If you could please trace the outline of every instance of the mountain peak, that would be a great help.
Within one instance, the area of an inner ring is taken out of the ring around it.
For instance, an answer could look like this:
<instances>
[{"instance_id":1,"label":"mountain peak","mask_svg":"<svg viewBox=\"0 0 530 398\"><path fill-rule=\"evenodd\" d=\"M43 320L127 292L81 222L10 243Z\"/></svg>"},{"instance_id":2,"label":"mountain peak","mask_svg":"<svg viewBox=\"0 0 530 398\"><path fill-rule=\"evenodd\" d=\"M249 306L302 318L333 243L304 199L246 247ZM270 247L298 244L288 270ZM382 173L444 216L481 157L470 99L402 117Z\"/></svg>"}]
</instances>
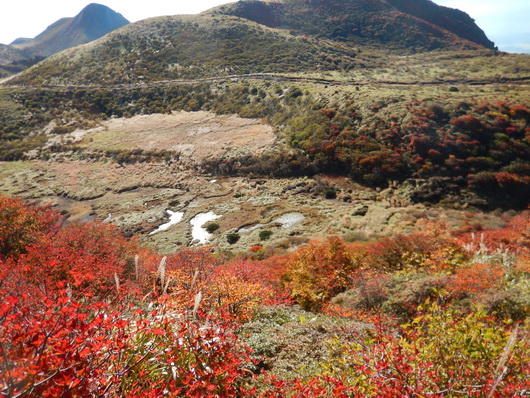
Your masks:
<instances>
[{"instance_id":1,"label":"mountain peak","mask_svg":"<svg viewBox=\"0 0 530 398\"><path fill-rule=\"evenodd\" d=\"M97 39L112 31L129 23L130 22L120 14L104 5L96 3L91 3L84 8L78 15L73 18L71 25L68 30L69 33L81 30L86 36L86 42L92 41Z\"/></svg>"},{"instance_id":2,"label":"mountain peak","mask_svg":"<svg viewBox=\"0 0 530 398\"><path fill-rule=\"evenodd\" d=\"M113 10L103 4L95 3L91 3L82 9L81 13L92 10L108 10L112 11Z\"/></svg>"},{"instance_id":3,"label":"mountain peak","mask_svg":"<svg viewBox=\"0 0 530 398\"><path fill-rule=\"evenodd\" d=\"M31 38L27 38L19 37L9 44L10 46L13 45L22 44L27 42L33 39Z\"/></svg>"},{"instance_id":4,"label":"mountain peak","mask_svg":"<svg viewBox=\"0 0 530 398\"><path fill-rule=\"evenodd\" d=\"M9 74L18 72L49 56L66 49L93 41L129 23L123 16L104 5L96 3L91 3L85 7L74 17L66 17L58 20L49 25L47 29L34 38L18 38L9 45L0 47L0 77L6 76L6 70Z\"/></svg>"},{"instance_id":5,"label":"mountain peak","mask_svg":"<svg viewBox=\"0 0 530 398\"><path fill-rule=\"evenodd\" d=\"M43 32L33 39L19 45L19 47L29 51L33 54L41 56L48 56L65 49L89 42L97 39L112 31L130 23L123 16L104 5L96 3L91 3L85 7L74 17L66 18L62 18L52 24Z\"/></svg>"}]
</instances>

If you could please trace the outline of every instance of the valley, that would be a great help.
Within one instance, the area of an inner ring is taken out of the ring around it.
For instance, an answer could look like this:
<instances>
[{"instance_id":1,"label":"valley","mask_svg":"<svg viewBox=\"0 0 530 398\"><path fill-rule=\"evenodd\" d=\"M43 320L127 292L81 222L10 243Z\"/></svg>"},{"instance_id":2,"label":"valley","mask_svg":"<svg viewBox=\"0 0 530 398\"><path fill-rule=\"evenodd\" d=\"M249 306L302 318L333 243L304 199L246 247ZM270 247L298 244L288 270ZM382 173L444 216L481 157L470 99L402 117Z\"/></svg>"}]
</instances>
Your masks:
<instances>
[{"instance_id":1,"label":"valley","mask_svg":"<svg viewBox=\"0 0 530 398\"><path fill-rule=\"evenodd\" d=\"M50 203L67 217L68 221L110 220L127 234L139 236L144 242L167 254L193 243L189 221L197 214L213 211L222 217L215 222L221 226L212 236L209 244L221 251L244 252L254 245L262 245L272 252L292 250L303 244L335 234L351 241L365 241L400 233L410 233L417 230L417 221L427 219L442 219L455 229L478 225L485 228L500 227L507 208L492 213L473 205L473 193L455 194L439 204L414 199L415 181L389 181L378 187L371 187L351 180L344 176L322 173L305 175L302 168L295 165L285 171L294 175L286 178L277 175L281 167L271 169L268 159L286 155L299 156L284 138L286 126L278 128L265 119L242 118L231 114L216 114L209 111L174 110L169 113L149 113L126 117L98 118L94 120L69 120L60 115L71 113L68 105L41 129L48 142L38 149L26 152L25 160L2 163L0 169L2 194L22 196L43 204ZM382 115L400 114L406 102L429 95L451 101L504 96L506 91L523 101L527 92L525 84L490 82L486 85L459 84L459 93L450 93L446 83L396 86L374 82L351 85L340 79L303 77L269 76L252 76L248 84L235 78L208 82L217 90L241 92L250 97L242 102L259 105L258 99L279 96L275 93L282 84L281 97L295 89L306 91L302 98L319 93L320 101L331 104L345 100L355 104L365 119L377 121ZM275 223L241 234L240 228L268 223L283 214L299 211L305 216L303 222L286 229ZM22 93L63 92L70 90L99 93L100 87L36 88L4 88ZM151 235L152 231L167 220L166 210L184 212L183 220L167 230ZM169 82L152 83L152 90L179 87L188 88L206 81L173 83ZM144 84L142 89L136 86L116 87L126 99L129 90L149 90ZM238 232L241 238L233 244L227 243L227 235ZM258 234L264 230L273 230L270 238L262 241ZM387 104L375 113L372 109L374 103Z\"/></svg>"},{"instance_id":2,"label":"valley","mask_svg":"<svg viewBox=\"0 0 530 398\"><path fill-rule=\"evenodd\" d=\"M223 5L196 15L160 16L129 24L100 4L87 7L125 25L81 46L69 46L33 65L0 66L0 138L0 393L5 396L198 397L448 397L452 396L523 397L530 388L530 55L501 53L467 13L425 0L246 0Z\"/></svg>"}]
</instances>

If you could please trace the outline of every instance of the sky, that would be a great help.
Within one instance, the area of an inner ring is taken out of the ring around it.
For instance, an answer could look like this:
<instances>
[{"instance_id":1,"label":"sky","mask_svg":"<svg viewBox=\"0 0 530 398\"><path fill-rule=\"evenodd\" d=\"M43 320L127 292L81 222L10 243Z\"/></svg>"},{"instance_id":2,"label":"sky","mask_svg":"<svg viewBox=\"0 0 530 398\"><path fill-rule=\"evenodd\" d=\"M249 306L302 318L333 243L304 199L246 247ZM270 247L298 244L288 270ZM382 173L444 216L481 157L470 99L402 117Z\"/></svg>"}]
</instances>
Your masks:
<instances>
[{"instance_id":1,"label":"sky","mask_svg":"<svg viewBox=\"0 0 530 398\"><path fill-rule=\"evenodd\" d=\"M510 52L523 52L530 53L530 24L529 20L530 12L530 0L434 0L435 3L448 7L459 9L469 14L492 41L498 46L500 50Z\"/></svg>"},{"instance_id":2,"label":"sky","mask_svg":"<svg viewBox=\"0 0 530 398\"><path fill-rule=\"evenodd\" d=\"M512 52L530 52L530 24L528 20L530 13L530 0L434 0L435 3L467 12L485 32L488 37L498 46L500 50ZM50 24L63 17L73 17L92 1L88 0L38 0L16 1L4 0L0 14L0 43L7 44L20 37L34 37L46 29ZM175 1L159 0L138 1L124 0L98 0L98 2L111 8L132 22L155 16L185 14L195 14L216 6L230 2L230 0L179 0Z\"/></svg>"}]
</instances>

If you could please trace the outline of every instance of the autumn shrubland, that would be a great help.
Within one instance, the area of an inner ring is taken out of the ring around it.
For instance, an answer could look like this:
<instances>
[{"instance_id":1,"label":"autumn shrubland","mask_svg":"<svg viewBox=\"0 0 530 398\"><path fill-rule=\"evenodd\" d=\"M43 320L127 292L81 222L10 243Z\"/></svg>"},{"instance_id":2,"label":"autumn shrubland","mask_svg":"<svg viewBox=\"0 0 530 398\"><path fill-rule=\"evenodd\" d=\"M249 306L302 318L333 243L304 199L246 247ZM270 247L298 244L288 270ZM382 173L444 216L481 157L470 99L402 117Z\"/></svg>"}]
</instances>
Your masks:
<instances>
[{"instance_id":1,"label":"autumn shrubland","mask_svg":"<svg viewBox=\"0 0 530 398\"><path fill-rule=\"evenodd\" d=\"M54 55L1 84L0 98L0 393L8 397L163 396L361 397L430 396L523 397L530 392L530 217L528 210L530 187L529 55L500 53L467 14L422 0L283 0L235 2L197 15L153 18L129 25L94 42ZM217 221L205 225L213 246L193 246L192 218L213 211ZM182 213L181 223L158 230L174 213ZM280 222L295 215L296 224Z\"/></svg>"},{"instance_id":2,"label":"autumn shrubland","mask_svg":"<svg viewBox=\"0 0 530 398\"><path fill-rule=\"evenodd\" d=\"M304 246L290 255L256 257L259 248L250 247L248 253L229 258L204 248L188 248L163 256L122 235L113 225L101 223L67 224L56 211L4 196L0 202L1 296L0 315L0 387L4 395L55 396L298 396L370 396L433 395L522 396L529 387L530 244L528 212L506 220L505 228L474 233L449 229L441 223L426 223L422 234L395 236L373 242L346 243L336 236Z\"/></svg>"}]
</instances>

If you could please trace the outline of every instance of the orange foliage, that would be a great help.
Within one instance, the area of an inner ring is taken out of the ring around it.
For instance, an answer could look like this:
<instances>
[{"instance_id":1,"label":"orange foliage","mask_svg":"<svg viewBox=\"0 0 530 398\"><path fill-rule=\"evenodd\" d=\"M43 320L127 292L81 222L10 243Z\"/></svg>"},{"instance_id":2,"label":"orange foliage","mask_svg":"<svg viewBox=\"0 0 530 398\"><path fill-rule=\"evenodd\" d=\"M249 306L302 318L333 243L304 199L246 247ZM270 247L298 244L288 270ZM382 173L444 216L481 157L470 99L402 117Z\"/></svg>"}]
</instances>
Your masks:
<instances>
[{"instance_id":1,"label":"orange foliage","mask_svg":"<svg viewBox=\"0 0 530 398\"><path fill-rule=\"evenodd\" d=\"M486 250L487 252L492 253L498 250L509 250L512 254L519 255L530 255L530 212L526 211L509 220L504 228L493 230L485 230L478 235L469 233L459 237L461 244L465 245L472 251Z\"/></svg>"},{"instance_id":2,"label":"orange foliage","mask_svg":"<svg viewBox=\"0 0 530 398\"><path fill-rule=\"evenodd\" d=\"M384 239L366 246L367 256L365 262L366 268L375 268L392 272L401 270L439 272L451 271L466 257L464 251L455 239L449 235L446 225L439 222L427 221L422 224L422 232L405 235L398 235Z\"/></svg>"},{"instance_id":3,"label":"orange foliage","mask_svg":"<svg viewBox=\"0 0 530 398\"><path fill-rule=\"evenodd\" d=\"M10 256L15 257L25 252L27 246L41 242L44 237L48 234L52 234L57 231L63 219L59 215L59 214L48 207L44 207L26 204L21 199L2 197L0 195L0 258L5 258Z\"/></svg>"},{"instance_id":4,"label":"orange foliage","mask_svg":"<svg viewBox=\"0 0 530 398\"><path fill-rule=\"evenodd\" d=\"M47 239L39 244L27 248L27 254L21 256L19 261L21 269L25 271L27 279L38 285L53 287L62 287L68 285L75 292L82 294L106 295L110 291L117 289L126 276L126 268L127 262L131 262L137 250L137 245L123 237L116 227L110 224L93 223L71 224L57 232L52 239Z\"/></svg>"},{"instance_id":5,"label":"orange foliage","mask_svg":"<svg viewBox=\"0 0 530 398\"><path fill-rule=\"evenodd\" d=\"M358 288L359 295L374 296L390 294L387 282L397 275L395 271L417 271L420 275L439 272L452 273L446 287L454 296L480 296L489 290L502 288L507 272L511 280L528 278L530 271L530 213L515 217L501 230L485 231L481 243L473 242L470 236L463 236L458 243L442 224L427 224L421 234L395 237L362 246L348 246L337 237L303 247L294 255L272 257L260 262L241 259L228 262L212 253L209 248L188 248L161 259L159 254L123 237L114 226L98 223L76 224L60 229L60 216L49 209L26 205L20 201L0 198L0 391L7 396L256 396L257 389L245 390L249 380L249 349L241 345L233 333L237 321L248 321L259 305L289 303L288 294L280 287L280 276L302 306L336 316L349 317L374 324L376 334L351 346L342 370L339 358L334 358L333 368L339 373L291 381L278 380L262 386L263 396L365 396L376 390L378 396L397 396L405 392L436 396L446 385L440 374L453 383L455 377L462 377L462 385L475 395L496 390L488 386L495 381L491 367L505 361L504 377L498 391L509 397L528 387L528 340L515 329L512 340L503 325L486 325L485 313L461 317L447 309L436 308L403 327L398 337L394 330L382 334L384 313L380 306L370 310L345 310L329 303L330 298L349 288ZM493 250L508 248L518 259L513 267L480 263L470 265L460 245L465 244ZM93 297L108 298L112 294L123 301L96 302ZM157 301L145 311L146 299ZM132 292L141 294L141 301Z\"/></svg>"},{"instance_id":6,"label":"orange foliage","mask_svg":"<svg viewBox=\"0 0 530 398\"><path fill-rule=\"evenodd\" d=\"M505 271L500 264L484 264L476 263L464 268L458 269L447 286L447 290L458 295L463 294L472 293L480 295L486 293L487 290L500 287L503 283L503 276L505 275Z\"/></svg>"},{"instance_id":7,"label":"orange foliage","mask_svg":"<svg viewBox=\"0 0 530 398\"><path fill-rule=\"evenodd\" d=\"M329 237L326 242L320 245L313 244L303 247L296 252L287 264L287 270L285 276L286 285L290 288L293 296L301 306L307 309L319 309L325 301L350 287L354 271L360 267L362 256L349 250L342 240L337 237Z\"/></svg>"},{"instance_id":8,"label":"orange foliage","mask_svg":"<svg viewBox=\"0 0 530 398\"><path fill-rule=\"evenodd\" d=\"M237 261L224 263L218 258L212 255L208 248L191 248L182 250L162 260L158 268L151 270L151 278L153 285L152 293L162 294L159 300L175 310L184 311L190 311L197 303L202 311L208 312L225 310L240 321L249 319L259 304L272 303L285 303L288 295L280 290L268 267L252 261Z\"/></svg>"}]
</instances>

